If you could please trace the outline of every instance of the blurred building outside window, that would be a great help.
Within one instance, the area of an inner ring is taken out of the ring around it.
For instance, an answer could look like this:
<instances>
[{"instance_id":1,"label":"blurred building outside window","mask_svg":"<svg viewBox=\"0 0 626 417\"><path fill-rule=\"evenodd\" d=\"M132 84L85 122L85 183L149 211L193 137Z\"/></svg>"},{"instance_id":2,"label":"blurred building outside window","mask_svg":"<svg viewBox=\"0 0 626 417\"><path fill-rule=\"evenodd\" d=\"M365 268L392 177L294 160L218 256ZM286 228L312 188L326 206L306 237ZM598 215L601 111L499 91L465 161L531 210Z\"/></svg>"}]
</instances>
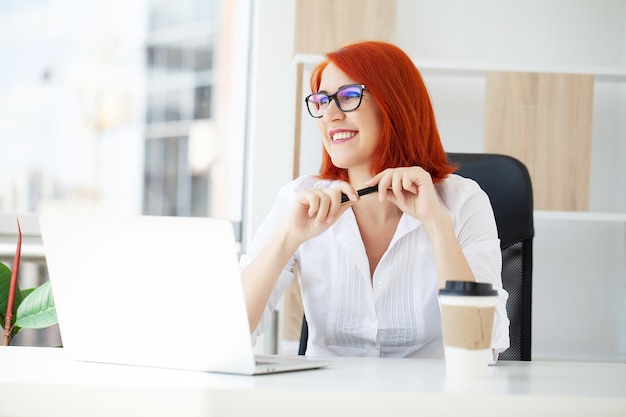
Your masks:
<instances>
[{"instance_id":1,"label":"blurred building outside window","mask_svg":"<svg viewBox=\"0 0 626 417\"><path fill-rule=\"evenodd\" d=\"M0 2L0 52L3 63L0 67L0 236L0 260L10 264L16 241L16 217L24 218L25 234L36 236L36 215L44 211L215 217L228 218L240 231L243 199L245 114L247 71L247 41L248 22L246 1L216 0L22 0L18 2ZM24 287L37 285L45 276L45 264L29 256L19 279Z\"/></svg>"}]
</instances>

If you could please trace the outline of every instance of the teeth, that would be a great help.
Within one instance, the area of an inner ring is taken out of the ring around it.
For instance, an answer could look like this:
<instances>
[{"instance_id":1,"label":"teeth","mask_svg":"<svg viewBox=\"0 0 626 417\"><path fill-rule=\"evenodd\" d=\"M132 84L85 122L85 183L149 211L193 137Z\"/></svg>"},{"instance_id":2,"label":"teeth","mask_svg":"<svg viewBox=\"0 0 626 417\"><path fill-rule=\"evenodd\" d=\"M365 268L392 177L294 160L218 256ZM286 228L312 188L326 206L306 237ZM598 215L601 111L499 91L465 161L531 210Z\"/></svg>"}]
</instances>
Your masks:
<instances>
[{"instance_id":1,"label":"teeth","mask_svg":"<svg viewBox=\"0 0 626 417\"><path fill-rule=\"evenodd\" d=\"M339 140L348 139L352 137L357 134L354 132L350 132L345 131L336 133L332 136L332 138L333 141Z\"/></svg>"}]
</instances>

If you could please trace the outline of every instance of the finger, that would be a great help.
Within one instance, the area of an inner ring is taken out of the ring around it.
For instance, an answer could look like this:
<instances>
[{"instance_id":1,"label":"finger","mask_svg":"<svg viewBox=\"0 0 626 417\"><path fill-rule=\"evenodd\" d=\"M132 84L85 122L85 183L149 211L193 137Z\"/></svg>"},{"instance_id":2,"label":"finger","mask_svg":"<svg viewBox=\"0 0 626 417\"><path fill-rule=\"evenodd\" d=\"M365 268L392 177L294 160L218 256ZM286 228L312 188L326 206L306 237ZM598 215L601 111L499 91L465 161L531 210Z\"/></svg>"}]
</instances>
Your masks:
<instances>
[{"instance_id":1,"label":"finger","mask_svg":"<svg viewBox=\"0 0 626 417\"><path fill-rule=\"evenodd\" d=\"M326 222L330 224L335 222L337 218L338 218L348 209L354 205L358 203L355 201L349 200L348 202L340 204L337 208L337 210L336 214L328 217Z\"/></svg>"},{"instance_id":2,"label":"finger","mask_svg":"<svg viewBox=\"0 0 626 417\"><path fill-rule=\"evenodd\" d=\"M394 173L391 186L394 196L399 199L397 200L404 201L404 197L403 192L404 192L403 185L403 174L401 173Z\"/></svg>"},{"instance_id":3,"label":"finger","mask_svg":"<svg viewBox=\"0 0 626 417\"><path fill-rule=\"evenodd\" d=\"M311 218L315 217L319 210L320 202L318 198L315 197L308 200L309 206L309 208L307 213L309 217L310 218Z\"/></svg>"},{"instance_id":4,"label":"finger","mask_svg":"<svg viewBox=\"0 0 626 417\"><path fill-rule=\"evenodd\" d=\"M342 205L342 189L350 195L355 194L354 189L350 186L349 188L345 188L329 189L325 190L326 196L329 203L326 216L327 217L323 220L327 223L333 223L340 214ZM352 200L348 200L349 203L352 203ZM356 195L357 201L358 199L358 195Z\"/></svg>"},{"instance_id":5,"label":"finger","mask_svg":"<svg viewBox=\"0 0 626 417\"><path fill-rule=\"evenodd\" d=\"M346 210L358 202L360 198L356 190L348 183L344 183L337 188L329 189L323 189L324 196L320 198L320 206L319 206L315 221L315 226L318 227L323 223L330 224L334 223ZM352 197L346 202L342 202L342 195L349 195Z\"/></svg>"},{"instance_id":6,"label":"finger","mask_svg":"<svg viewBox=\"0 0 626 417\"><path fill-rule=\"evenodd\" d=\"M387 197L387 191L391 188L392 179L391 175L386 170L382 173L373 178L377 178L378 185L378 189L379 201L384 201Z\"/></svg>"},{"instance_id":7,"label":"finger","mask_svg":"<svg viewBox=\"0 0 626 417\"><path fill-rule=\"evenodd\" d=\"M355 202L359 200L359 198L357 190L349 183L344 181L338 184L337 190L339 190L340 194L340 203L342 202L341 199L342 198L341 194L345 195L348 199L350 201L351 201Z\"/></svg>"},{"instance_id":8,"label":"finger","mask_svg":"<svg viewBox=\"0 0 626 417\"><path fill-rule=\"evenodd\" d=\"M318 206L317 211L315 214L315 219L314 223L316 227L326 222L331 204L331 199L329 195L322 191L318 195Z\"/></svg>"},{"instance_id":9,"label":"finger","mask_svg":"<svg viewBox=\"0 0 626 417\"><path fill-rule=\"evenodd\" d=\"M364 184L367 186L372 186L378 184L380 180L384 175L387 170L384 170L373 177Z\"/></svg>"},{"instance_id":10,"label":"finger","mask_svg":"<svg viewBox=\"0 0 626 417\"><path fill-rule=\"evenodd\" d=\"M412 177L408 174L404 175L402 181L402 185L403 189L414 194L417 194L418 190L418 188Z\"/></svg>"},{"instance_id":11,"label":"finger","mask_svg":"<svg viewBox=\"0 0 626 417\"><path fill-rule=\"evenodd\" d=\"M309 190L305 192L301 192L298 196L297 200L299 204L306 207L308 217L313 218L318 210L319 204L319 197L313 192Z\"/></svg>"}]
</instances>

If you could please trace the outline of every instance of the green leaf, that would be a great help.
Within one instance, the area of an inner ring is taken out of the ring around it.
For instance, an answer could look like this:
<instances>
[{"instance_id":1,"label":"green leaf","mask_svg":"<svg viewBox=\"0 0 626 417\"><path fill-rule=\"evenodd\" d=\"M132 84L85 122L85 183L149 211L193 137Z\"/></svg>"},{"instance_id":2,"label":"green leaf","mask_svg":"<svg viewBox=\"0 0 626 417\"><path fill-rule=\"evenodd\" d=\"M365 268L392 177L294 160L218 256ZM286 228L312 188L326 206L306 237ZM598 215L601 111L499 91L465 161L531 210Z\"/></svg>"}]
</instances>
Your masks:
<instances>
[{"instance_id":1,"label":"green leaf","mask_svg":"<svg viewBox=\"0 0 626 417\"><path fill-rule=\"evenodd\" d=\"M10 283L11 271L7 266L0 262L0 327L3 328L6 315L6 311L8 300L8 295Z\"/></svg>"},{"instance_id":2,"label":"green leaf","mask_svg":"<svg viewBox=\"0 0 626 417\"><path fill-rule=\"evenodd\" d=\"M22 289L21 292L22 300L26 298L29 294L36 290L36 288L30 288L26 289Z\"/></svg>"},{"instance_id":3,"label":"green leaf","mask_svg":"<svg viewBox=\"0 0 626 417\"><path fill-rule=\"evenodd\" d=\"M16 315L17 318L15 324L21 328L39 329L51 326L58 322L54 300L49 280L37 288L24 299L18 308Z\"/></svg>"},{"instance_id":4,"label":"green leaf","mask_svg":"<svg viewBox=\"0 0 626 417\"><path fill-rule=\"evenodd\" d=\"M11 277L11 270L4 264L0 262L0 328L4 328L4 321L5 321ZM23 299L23 295L18 286L17 286L15 295L14 316L17 309L21 303Z\"/></svg>"}]
</instances>

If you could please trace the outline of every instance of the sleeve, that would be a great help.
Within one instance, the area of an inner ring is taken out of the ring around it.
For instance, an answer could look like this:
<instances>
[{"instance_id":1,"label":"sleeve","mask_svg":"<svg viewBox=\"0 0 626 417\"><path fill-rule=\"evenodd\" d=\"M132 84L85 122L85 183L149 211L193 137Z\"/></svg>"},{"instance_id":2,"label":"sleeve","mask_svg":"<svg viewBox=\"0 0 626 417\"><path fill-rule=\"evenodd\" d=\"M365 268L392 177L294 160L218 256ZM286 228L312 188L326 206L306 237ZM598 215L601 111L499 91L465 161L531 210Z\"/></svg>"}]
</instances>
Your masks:
<instances>
[{"instance_id":1,"label":"sleeve","mask_svg":"<svg viewBox=\"0 0 626 417\"><path fill-rule=\"evenodd\" d=\"M296 193L300 187L302 181L297 180L282 187L278 193L272 208L256 232L240 259L240 270L243 271L259 253L268 241L274 231L288 214ZM256 329L251 335L252 343L255 344L257 337L265 331L271 323L272 314L286 289L295 276L294 269L297 262L296 254L294 255L283 269L271 294L260 321Z\"/></svg>"},{"instance_id":2,"label":"sleeve","mask_svg":"<svg viewBox=\"0 0 626 417\"><path fill-rule=\"evenodd\" d=\"M502 269L502 257L495 218L491 204L487 195L474 181L466 179L463 193L466 197L461 199L461 205L455 209L454 217L456 230L459 242L477 281L487 283L491 283L498 292L492 344L494 352L493 363L497 360L498 354L510 347L509 332L509 320L507 316L506 305L508 294L503 288L501 275Z\"/></svg>"}]
</instances>

